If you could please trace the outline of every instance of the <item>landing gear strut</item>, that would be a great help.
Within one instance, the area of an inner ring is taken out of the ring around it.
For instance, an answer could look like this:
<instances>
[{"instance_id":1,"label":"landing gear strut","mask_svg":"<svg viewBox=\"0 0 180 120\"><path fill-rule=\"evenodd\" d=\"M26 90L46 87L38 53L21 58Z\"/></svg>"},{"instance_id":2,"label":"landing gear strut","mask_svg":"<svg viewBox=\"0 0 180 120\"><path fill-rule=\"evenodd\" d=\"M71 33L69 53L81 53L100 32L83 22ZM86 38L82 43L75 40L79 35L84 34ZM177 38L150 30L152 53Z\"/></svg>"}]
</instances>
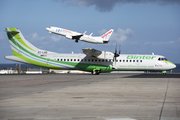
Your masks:
<instances>
[{"instance_id":1,"label":"landing gear strut","mask_svg":"<svg viewBox=\"0 0 180 120\"><path fill-rule=\"evenodd\" d=\"M101 72L101 70L94 69L91 73L93 75L99 75Z\"/></svg>"},{"instance_id":2,"label":"landing gear strut","mask_svg":"<svg viewBox=\"0 0 180 120\"><path fill-rule=\"evenodd\" d=\"M162 71L163 75L166 75L167 71Z\"/></svg>"},{"instance_id":3,"label":"landing gear strut","mask_svg":"<svg viewBox=\"0 0 180 120\"><path fill-rule=\"evenodd\" d=\"M78 40L76 38L75 42L78 43Z\"/></svg>"}]
</instances>

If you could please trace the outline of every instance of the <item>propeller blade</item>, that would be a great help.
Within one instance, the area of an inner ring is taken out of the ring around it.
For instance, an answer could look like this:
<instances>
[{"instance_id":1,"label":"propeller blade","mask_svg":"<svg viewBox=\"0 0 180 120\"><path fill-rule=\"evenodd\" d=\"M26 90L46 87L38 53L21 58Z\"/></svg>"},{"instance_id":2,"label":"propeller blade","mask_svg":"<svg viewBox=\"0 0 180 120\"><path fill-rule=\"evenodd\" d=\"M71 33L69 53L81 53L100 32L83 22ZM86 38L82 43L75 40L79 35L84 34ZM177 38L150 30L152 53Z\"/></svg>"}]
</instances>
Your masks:
<instances>
[{"instance_id":1,"label":"propeller blade","mask_svg":"<svg viewBox=\"0 0 180 120\"><path fill-rule=\"evenodd\" d=\"M119 56L121 52L121 45L119 45Z\"/></svg>"},{"instance_id":2,"label":"propeller blade","mask_svg":"<svg viewBox=\"0 0 180 120\"><path fill-rule=\"evenodd\" d=\"M116 42L115 53L116 55L117 53L117 44Z\"/></svg>"}]
</instances>

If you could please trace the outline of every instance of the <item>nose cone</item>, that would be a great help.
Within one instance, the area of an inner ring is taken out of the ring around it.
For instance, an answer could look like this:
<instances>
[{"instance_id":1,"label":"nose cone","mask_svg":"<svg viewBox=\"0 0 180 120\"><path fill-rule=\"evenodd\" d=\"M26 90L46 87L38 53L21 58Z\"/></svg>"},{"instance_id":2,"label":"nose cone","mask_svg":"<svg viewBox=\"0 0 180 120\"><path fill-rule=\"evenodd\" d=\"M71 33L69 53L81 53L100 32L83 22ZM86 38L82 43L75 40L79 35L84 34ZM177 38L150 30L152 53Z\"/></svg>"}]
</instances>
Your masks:
<instances>
[{"instance_id":1,"label":"nose cone","mask_svg":"<svg viewBox=\"0 0 180 120\"><path fill-rule=\"evenodd\" d=\"M175 69L176 67L176 65L174 63L172 66L172 69Z\"/></svg>"},{"instance_id":2,"label":"nose cone","mask_svg":"<svg viewBox=\"0 0 180 120\"><path fill-rule=\"evenodd\" d=\"M47 27L46 30L50 32L52 32L53 31L53 27Z\"/></svg>"},{"instance_id":3,"label":"nose cone","mask_svg":"<svg viewBox=\"0 0 180 120\"><path fill-rule=\"evenodd\" d=\"M49 31L50 31L50 27L47 27L46 30Z\"/></svg>"},{"instance_id":4,"label":"nose cone","mask_svg":"<svg viewBox=\"0 0 180 120\"><path fill-rule=\"evenodd\" d=\"M173 63L169 61L169 65L170 69L175 69L176 67L177 66Z\"/></svg>"}]
</instances>

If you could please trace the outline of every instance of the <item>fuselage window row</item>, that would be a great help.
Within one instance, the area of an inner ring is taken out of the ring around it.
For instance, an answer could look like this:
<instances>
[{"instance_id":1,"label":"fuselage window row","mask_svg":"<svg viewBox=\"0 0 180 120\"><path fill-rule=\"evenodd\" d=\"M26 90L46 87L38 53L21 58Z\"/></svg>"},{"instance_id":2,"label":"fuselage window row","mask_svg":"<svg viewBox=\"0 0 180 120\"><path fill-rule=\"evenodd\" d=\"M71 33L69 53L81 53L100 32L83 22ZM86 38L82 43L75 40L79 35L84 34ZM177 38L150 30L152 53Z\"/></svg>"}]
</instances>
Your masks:
<instances>
[{"instance_id":1,"label":"fuselage window row","mask_svg":"<svg viewBox=\"0 0 180 120\"><path fill-rule=\"evenodd\" d=\"M54 61L69 61L74 62L79 61L84 62L82 61L87 62L87 61L90 62L114 62L115 60L111 60L105 59L107 60L102 59L96 60L98 59L54 59ZM116 60L117 63L118 62L142 62L142 60Z\"/></svg>"}]
</instances>

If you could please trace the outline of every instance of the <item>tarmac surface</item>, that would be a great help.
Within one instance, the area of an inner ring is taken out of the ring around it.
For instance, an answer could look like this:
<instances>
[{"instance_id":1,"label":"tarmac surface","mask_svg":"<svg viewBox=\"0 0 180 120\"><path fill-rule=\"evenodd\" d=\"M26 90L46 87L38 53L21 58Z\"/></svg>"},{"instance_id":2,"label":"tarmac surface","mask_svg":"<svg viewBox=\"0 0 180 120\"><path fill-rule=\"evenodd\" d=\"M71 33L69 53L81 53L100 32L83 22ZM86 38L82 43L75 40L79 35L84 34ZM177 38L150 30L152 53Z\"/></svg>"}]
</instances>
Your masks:
<instances>
[{"instance_id":1,"label":"tarmac surface","mask_svg":"<svg viewBox=\"0 0 180 120\"><path fill-rule=\"evenodd\" d=\"M94 75L86 74L53 74L31 75L0 75L0 120L180 120L180 74L169 74L165 75L159 74L116 74L118 73L112 74L107 73L107 74Z\"/></svg>"}]
</instances>

